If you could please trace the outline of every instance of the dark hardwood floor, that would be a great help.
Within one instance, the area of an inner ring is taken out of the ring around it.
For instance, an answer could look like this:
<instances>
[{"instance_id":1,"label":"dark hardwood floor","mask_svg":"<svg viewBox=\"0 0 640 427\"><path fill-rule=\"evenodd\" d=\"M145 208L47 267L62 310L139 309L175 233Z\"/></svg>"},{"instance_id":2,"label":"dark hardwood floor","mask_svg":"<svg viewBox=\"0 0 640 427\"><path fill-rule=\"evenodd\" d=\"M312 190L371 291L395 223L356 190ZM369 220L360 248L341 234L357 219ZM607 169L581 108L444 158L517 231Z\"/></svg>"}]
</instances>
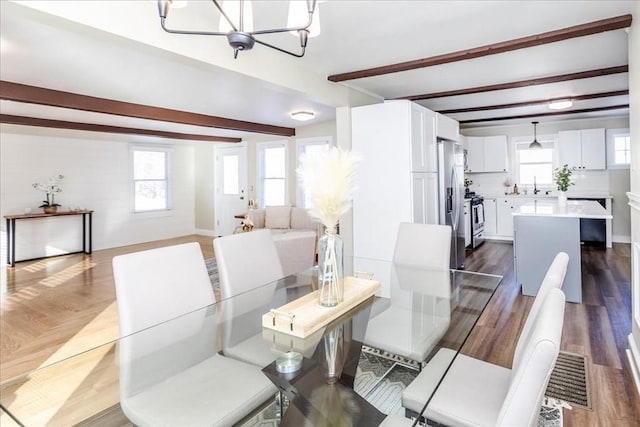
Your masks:
<instances>
[{"instance_id":1,"label":"dark hardwood floor","mask_svg":"<svg viewBox=\"0 0 640 427\"><path fill-rule=\"evenodd\" d=\"M4 380L116 338L118 333L111 261L114 255L190 241L199 241L206 259L213 256L212 238L200 236L186 237L94 252L91 256L73 255L16 264L15 268L2 267L2 288L0 294L0 380ZM587 355L593 410L575 408L564 412L565 426L640 426L640 400L632 378L626 355L627 337L631 329L630 244L614 244L613 249L583 248L583 270L584 304L567 303L561 350ZM488 242L467 256L467 270L503 275L504 279L475 328L463 350L467 355L510 368L515 343L533 298L521 296L519 287L515 285L511 243Z\"/></svg>"},{"instance_id":2,"label":"dark hardwood floor","mask_svg":"<svg viewBox=\"0 0 640 427\"><path fill-rule=\"evenodd\" d=\"M564 411L564 426L640 426L640 398L634 383L626 353L627 338L631 330L631 250L629 244L614 244L612 249L583 246L582 254L583 304L566 303L561 350L587 356L593 410L578 408ZM521 295L519 286L515 284L513 261L513 248L511 243L497 242L487 242L476 250L467 254L466 270L503 275L504 280L494 295L462 351L473 357L510 368L516 341L534 298Z\"/></svg>"}]
</instances>

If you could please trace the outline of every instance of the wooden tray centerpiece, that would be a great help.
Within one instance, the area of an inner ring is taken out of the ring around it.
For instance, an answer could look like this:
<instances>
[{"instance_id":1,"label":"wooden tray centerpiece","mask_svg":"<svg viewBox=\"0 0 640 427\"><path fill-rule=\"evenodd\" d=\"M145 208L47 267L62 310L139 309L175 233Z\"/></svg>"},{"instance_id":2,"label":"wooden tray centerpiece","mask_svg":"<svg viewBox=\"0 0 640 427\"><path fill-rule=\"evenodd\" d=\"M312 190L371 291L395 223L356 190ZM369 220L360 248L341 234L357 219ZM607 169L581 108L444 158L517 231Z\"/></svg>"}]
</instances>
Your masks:
<instances>
[{"instance_id":1,"label":"wooden tray centerpiece","mask_svg":"<svg viewBox=\"0 0 640 427\"><path fill-rule=\"evenodd\" d=\"M333 307L324 307L319 304L319 294L318 290L297 299L267 313L262 316L262 323L263 327L278 331L301 338L305 338L377 293L381 289L380 281L357 278L349 276L344 278L344 298L343 302Z\"/></svg>"}]
</instances>

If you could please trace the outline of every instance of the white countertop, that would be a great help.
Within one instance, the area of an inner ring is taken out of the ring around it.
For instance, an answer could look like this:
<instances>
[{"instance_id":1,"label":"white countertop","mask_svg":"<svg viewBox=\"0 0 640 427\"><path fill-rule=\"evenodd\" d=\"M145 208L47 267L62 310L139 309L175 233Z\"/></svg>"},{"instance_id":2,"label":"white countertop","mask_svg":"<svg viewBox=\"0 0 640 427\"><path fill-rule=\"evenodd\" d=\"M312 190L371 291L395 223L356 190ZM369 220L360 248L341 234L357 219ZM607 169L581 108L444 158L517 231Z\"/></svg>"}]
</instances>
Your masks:
<instances>
[{"instance_id":1,"label":"white countertop","mask_svg":"<svg viewBox=\"0 0 640 427\"><path fill-rule=\"evenodd\" d=\"M581 218L604 219L612 219L612 215L608 214L606 210L598 203L594 201L575 201L569 200L566 207L559 206L557 200L541 200L533 202L525 203L514 211L511 215L518 216L530 216L553 217Z\"/></svg>"},{"instance_id":2,"label":"white countertop","mask_svg":"<svg viewBox=\"0 0 640 427\"><path fill-rule=\"evenodd\" d=\"M510 198L533 199L557 199L558 193L553 191L548 195L543 192L533 196L532 192L528 192L526 195L522 193L518 195L514 194L509 194L489 192L479 194L486 199L489 198ZM613 199L612 195L607 193L569 193L567 197L572 198L602 199Z\"/></svg>"}]
</instances>

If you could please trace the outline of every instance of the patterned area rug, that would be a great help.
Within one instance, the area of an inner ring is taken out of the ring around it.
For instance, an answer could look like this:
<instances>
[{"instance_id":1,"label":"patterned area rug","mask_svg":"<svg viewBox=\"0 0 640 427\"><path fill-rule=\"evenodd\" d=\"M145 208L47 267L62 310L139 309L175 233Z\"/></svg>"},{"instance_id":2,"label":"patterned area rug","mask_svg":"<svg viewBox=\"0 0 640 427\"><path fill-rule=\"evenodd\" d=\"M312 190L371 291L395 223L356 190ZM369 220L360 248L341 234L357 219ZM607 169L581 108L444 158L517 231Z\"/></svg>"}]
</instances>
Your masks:
<instances>
[{"instance_id":1,"label":"patterned area rug","mask_svg":"<svg viewBox=\"0 0 640 427\"><path fill-rule=\"evenodd\" d=\"M399 356L390 354L367 346L363 346L354 384L354 390L384 414L404 414L404 410L401 405L401 393L415 378L419 372L414 368L408 367L406 361L411 362Z\"/></svg>"},{"instance_id":2,"label":"patterned area rug","mask_svg":"<svg viewBox=\"0 0 640 427\"><path fill-rule=\"evenodd\" d=\"M217 263L215 258L205 259L205 264L211 281L214 292L219 291L219 280Z\"/></svg>"}]
</instances>

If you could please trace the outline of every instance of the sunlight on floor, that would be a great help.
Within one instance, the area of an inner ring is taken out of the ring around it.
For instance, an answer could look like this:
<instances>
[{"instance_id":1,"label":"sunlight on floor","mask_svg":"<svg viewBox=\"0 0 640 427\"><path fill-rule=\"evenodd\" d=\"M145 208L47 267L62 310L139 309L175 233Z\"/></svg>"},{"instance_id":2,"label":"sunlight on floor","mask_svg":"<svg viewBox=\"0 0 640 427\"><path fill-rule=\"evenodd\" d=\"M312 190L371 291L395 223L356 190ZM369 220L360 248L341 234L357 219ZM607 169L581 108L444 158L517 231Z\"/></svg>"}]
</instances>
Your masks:
<instances>
[{"instance_id":1,"label":"sunlight on floor","mask_svg":"<svg viewBox=\"0 0 640 427\"><path fill-rule=\"evenodd\" d=\"M119 334L117 312L117 305L115 301L108 306L96 317L79 331L46 360L40 366L46 366L88 350L113 341L118 340Z\"/></svg>"},{"instance_id":2,"label":"sunlight on floor","mask_svg":"<svg viewBox=\"0 0 640 427\"><path fill-rule=\"evenodd\" d=\"M92 268L96 266L95 262L88 258L85 258L80 262L61 271L53 274L40 281L39 284L41 284L50 287L56 287L64 283L70 279L83 273Z\"/></svg>"},{"instance_id":3,"label":"sunlight on floor","mask_svg":"<svg viewBox=\"0 0 640 427\"><path fill-rule=\"evenodd\" d=\"M117 305L113 302L40 365L40 370L28 376L27 382L19 383L2 390L3 402L9 402L8 409L30 425L65 425L60 419L76 423L84 418L72 419L67 417L89 416L118 402L117 385L118 381L117 358L114 351L114 344L109 344L118 338ZM105 387L109 389L110 393L104 393ZM28 416L29 420L24 420L21 416ZM84 398L73 397L77 394ZM99 398L93 394L100 394ZM81 415L82 411L88 414Z\"/></svg>"}]
</instances>

